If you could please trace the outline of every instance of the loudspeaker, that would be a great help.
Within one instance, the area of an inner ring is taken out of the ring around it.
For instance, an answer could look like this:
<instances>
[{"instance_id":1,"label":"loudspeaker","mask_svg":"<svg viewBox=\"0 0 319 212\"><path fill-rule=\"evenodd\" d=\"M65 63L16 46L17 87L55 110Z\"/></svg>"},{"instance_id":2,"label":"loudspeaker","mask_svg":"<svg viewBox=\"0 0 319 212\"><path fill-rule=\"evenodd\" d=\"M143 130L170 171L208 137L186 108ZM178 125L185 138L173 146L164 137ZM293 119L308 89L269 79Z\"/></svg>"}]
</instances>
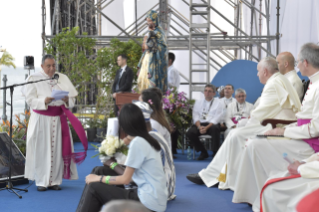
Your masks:
<instances>
[{"instance_id":1,"label":"loudspeaker","mask_svg":"<svg viewBox=\"0 0 319 212\"><path fill-rule=\"evenodd\" d=\"M10 140L10 138L8 134L4 132L1 132L0 135L0 183L1 181L5 181L8 179L9 175L9 166L10 146L12 143L12 147L11 168L11 178L13 179L17 179L23 177L24 177L25 161L25 157L14 142L14 141Z\"/></svg>"},{"instance_id":2,"label":"loudspeaker","mask_svg":"<svg viewBox=\"0 0 319 212\"><path fill-rule=\"evenodd\" d=\"M27 70L31 69L34 69L34 57L32 56L25 56L24 59L24 69L29 69Z\"/></svg>"}]
</instances>

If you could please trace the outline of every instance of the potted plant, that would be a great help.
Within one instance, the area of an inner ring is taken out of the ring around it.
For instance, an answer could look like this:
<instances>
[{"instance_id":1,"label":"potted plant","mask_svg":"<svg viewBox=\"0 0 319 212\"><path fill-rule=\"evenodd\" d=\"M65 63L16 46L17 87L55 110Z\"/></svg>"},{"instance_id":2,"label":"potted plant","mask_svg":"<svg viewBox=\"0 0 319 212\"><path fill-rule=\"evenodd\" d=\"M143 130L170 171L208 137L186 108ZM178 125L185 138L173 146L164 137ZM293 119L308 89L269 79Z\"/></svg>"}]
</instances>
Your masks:
<instances>
[{"instance_id":1,"label":"potted plant","mask_svg":"<svg viewBox=\"0 0 319 212\"><path fill-rule=\"evenodd\" d=\"M107 118L105 117L104 119L100 120L99 119L99 124L97 130L97 136L96 141L99 142L103 141L106 135L107 129Z\"/></svg>"},{"instance_id":2,"label":"potted plant","mask_svg":"<svg viewBox=\"0 0 319 212\"><path fill-rule=\"evenodd\" d=\"M87 133L87 137L88 141L95 141L97 133L97 129L99 125L98 120L99 119L90 119L86 121L86 126L87 124L88 128L86 128Z\"/></svg>"}]
</instances>

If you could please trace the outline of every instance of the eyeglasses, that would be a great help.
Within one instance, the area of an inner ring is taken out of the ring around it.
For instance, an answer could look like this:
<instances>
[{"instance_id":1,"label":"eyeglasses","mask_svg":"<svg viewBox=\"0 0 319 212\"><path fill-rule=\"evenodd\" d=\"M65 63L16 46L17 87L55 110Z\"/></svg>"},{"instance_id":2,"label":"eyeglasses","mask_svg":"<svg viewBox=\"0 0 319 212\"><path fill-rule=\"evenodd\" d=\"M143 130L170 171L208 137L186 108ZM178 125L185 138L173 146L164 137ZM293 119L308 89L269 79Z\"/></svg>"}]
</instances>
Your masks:
<instances>
[{"instance_id":1,"label":"eyeglasses","mask_svg":"<svg viewBox=\"0 0 319 212\"><path fill-rule=\"evenodd\" d=\"M245 95L239 95L236 97L241 98L243 98L247 96Z\"/></svg>"},{"instance_id":2,"label":"eyeglasses","mask_svg":"<svg viewBox=\"0 0 319 212\"><path fill-rule=\"evenodd\" d=\"M299 62L303 62L305 60L303 59L304 60L299 59L295 61L295 66L297 66Z\"/></svg>"}]
</instances>

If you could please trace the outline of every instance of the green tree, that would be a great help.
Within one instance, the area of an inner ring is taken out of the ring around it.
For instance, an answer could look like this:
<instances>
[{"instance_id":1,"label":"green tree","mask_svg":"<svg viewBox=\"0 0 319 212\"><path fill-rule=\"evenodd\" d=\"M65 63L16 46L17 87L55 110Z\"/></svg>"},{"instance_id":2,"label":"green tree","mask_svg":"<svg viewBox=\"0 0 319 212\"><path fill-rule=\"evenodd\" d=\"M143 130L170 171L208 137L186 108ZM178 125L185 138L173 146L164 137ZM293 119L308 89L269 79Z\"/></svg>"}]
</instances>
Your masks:
<instances>
[{"instance_id":1,"label":"green tree","mask_svg":"<svg viewBox=\"0 0 319 212\"><path fill-rule=\"evenodd\" d=\"M94 55L95 54L94 49L96 41L94 39L86 37L77 38L76 36L79 30L79 27L75 27L71 30L68 30L68 28L64 28L61 33L57 34L47 45L45 49L46 53L51 54L55 56L57 62L63 66L61 71L67 74L74 86L77 86L77 90L80 94L89 91L88 85L92 83L98 72ZM78 95L77 100L78 104L82 102L84 95ZM83 35L87 35L87 33L83 33Z\"/></svg>"},{"instance_id":2,"label":"green tree","mask_svg":"<svg viewBox=\"0 0 319 212\"><path fill-rule=\"evenodd\" d=\"M0 59L0 74L1 72L1 68L2 64L4 66L10 67L11 65L15 70L16 66L13 61L14 61L14 57L9 53L5 51L4 52L1 58ZM0 87L1 85L1 79L0 81Z\"/></svg>"},{"instance_id":3,"label":"green tree","mask_svg":"<svg viewBox=\"0 0 319 212\"><path fill-rule=\"evenodd\" d=\"M101 82L104 83L102 87L101 91L104 95L98 95L98 101L97 108L100 108L100 105L104 107L107 105L110 107L106 110L113 110L113 105L111 91L112 86L115 78L116 72L119 68L117 64L117 58L119 54L124 54L128 57L127 61L127 65L133 70L134 74L134 79L133 83L136 82L137 76L137 70L138 72L137 66L142 54L142 50L141 46L136 43L132 40L125 42L121 42L118 38L113 38L110 42L110 46L99 49L97 53L97 65L100 71L101 69L100 76Z\"/></svg>"}]
</instances>

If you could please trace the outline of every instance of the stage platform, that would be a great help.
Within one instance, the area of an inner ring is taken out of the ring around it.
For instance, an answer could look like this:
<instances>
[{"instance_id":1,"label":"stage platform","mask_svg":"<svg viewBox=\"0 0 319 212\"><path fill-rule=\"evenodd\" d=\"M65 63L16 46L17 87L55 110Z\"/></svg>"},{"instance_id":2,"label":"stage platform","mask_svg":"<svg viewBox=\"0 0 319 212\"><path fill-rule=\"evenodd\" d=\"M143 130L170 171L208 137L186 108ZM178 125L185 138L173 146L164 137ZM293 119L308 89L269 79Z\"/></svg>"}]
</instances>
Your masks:
<instances>
[{"instance_id":1,"label":"stage platform","mask_svg":"<svg viewBox=\"0 0 319 212\"><path fill-rule=\"evenodd\" d=\"M186 179L186 175L190 173L195 173L208 165L212 158L210 157L203 161L187 160L186 153L184 156L181 153L176 155L175 163L177 179L176 186L176 199L168 202L167 212L195 212L199 211L204 212L244 212L253 210L246 204L235 204L231 202L233 194L233 192L229 190L224 191L220 190L216 187L208 188L203 185L196 185L190 182ZM92 168L101 164L98 158L90 158L96 153L93 147L89 144L88 157L78 168L79 176L79 180L74 181L64 180L61 186L63 190L59 191L48 190L44 192L38 192L34 183L29 188L29 193L19 192L24 197L20 200L15 194L11 194L7 191L0 191L0 212L7 212L17 211L26 212L70 212L75 211L83 190L85 183L85 176L91 172ZM80 151L83 146L79 143L75 143L75 149ZM24 188L29 185L22 185L18 188Z\"/></svg>"}]
</instances>

